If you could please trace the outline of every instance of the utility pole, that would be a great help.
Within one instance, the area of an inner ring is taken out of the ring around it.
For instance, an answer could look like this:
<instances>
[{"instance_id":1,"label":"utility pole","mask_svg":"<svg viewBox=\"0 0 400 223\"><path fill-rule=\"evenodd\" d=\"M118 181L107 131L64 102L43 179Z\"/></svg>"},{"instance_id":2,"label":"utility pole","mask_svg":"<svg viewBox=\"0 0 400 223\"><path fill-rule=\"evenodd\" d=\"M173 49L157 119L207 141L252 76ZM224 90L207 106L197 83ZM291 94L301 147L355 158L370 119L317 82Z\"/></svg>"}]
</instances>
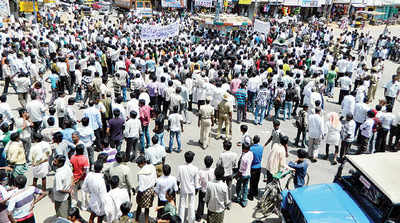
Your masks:
<instances>
[{"instance_id":1,"label":"utility pole","mask_svg":"<svg viewBox=\"0 0 400 223\"><path fill-rule=\"evenodd\" d=\"M215 13L214 22L215 24L218 20L219 22L220 7L220 1L222 0L216 0L216 8Z\"/></svg>"},{"instance_id":2,"label":"utility pole","mask_svg":"<svg viewBox=\"0 0 400 223\"><path fill-rule=\"evenodd\" d=\"M33 4L34 19L33 22L35 25L37 22L37 13L35 5L36 7L36 0L32 0Z\"/></svg>"}]
</instances>

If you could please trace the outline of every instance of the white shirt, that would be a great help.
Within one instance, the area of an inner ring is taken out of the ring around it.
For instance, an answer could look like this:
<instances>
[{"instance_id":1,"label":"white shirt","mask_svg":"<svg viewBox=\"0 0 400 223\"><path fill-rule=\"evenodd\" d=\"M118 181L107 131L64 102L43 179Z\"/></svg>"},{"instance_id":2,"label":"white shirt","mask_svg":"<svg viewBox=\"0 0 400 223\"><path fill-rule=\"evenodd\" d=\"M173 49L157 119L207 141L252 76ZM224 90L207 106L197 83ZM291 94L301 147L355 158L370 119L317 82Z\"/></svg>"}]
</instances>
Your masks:
<instances>
[{"instance_id":1,"label":"white shirt","mask_svg":"<svg viewBox=\"0 0 400 223\"><path fill-rule=\"evenodd\" d=\"M113 215L113 220L118 220L122 215L122 213L120 209L121 205L122 204L126 202L130 202L129 195L127 190L122 188L116 187L108 192L108 194L111 198L113 202L113 212L112 217Z\"/></svg>"},{"instance_id":2,"label":"white shirt","mask_svg":"<svg viewBox=\"0 0 400 223\"><path fill-rule=\"evenodd\" d=\"M382 113L382 115L380 119L382 123L382 127L385 129L390 130L391 126L395 120L395 116L394 114L390 112L391 113L387 112L383 112L385 113Z\"/></svg>"},{"instance_id":3,"label":"white shirt","mask_svg":"<svg viewBox=\"0 0 400 223\"><path fill-rule=\"evenodd\" d=\"M224 168L225 172L224 176L229 176L233 174L233 168L236 168L238 163L238 154L235 153L231 151L223 151L225 152L221 153L220 157L217 163L217 166L220 165Z\"/></svg>"},{"instance_id":4,"label":"white shirt","mask_svg":"<svg viewBox=\"0 0 400 223\"><path fill-rule=\"evenodd\" d=\"M348 114L354 114L355 106L355 100L354 96L350 95L346 95L343 100L342 103L341 108L342 106L342 115L345 116Z\"/></svg>"},{"instance_id":5,"label":"white shirt","mask_svg":"<svg viewBox=\"0 0 400 223\"><path fill-rule=\"evenodd\" d=\"M173 176L160 176L156 181L155 191L158 195L159 199L162 201L167 201L166 197L166 193L169 189L173 189L175 192L178 191L177 179Z\"/></svg>"},{"instance_id":6,"label":"white shirt","mask_svg":"<svg viewBox=\"0 0 400 223\"><path fill-rule=\"evenodd\" d=\"M347 76L342 76L344 77L340 77L338 81L340 85L342 91L343 90L350 90L352 84L352 80Z\"/></svg>"},{"instance_id":7,"label":"white shirt","mask_svg":"<svg viewBox=\"0 0 400 223\"><path fill-rule=\"evenodd\" d=\"M394 98L397 97L398 93L399 95L400 87L400 83L396 81L394 84L393 81L391 81L387 83L384 88L386 89L386 94L384 95L390 97Z\"/></svg>"},{"instance_id":8,"label":"white shirt","mask_svg":"<svg viewBox=\"0 0 400 223\"><path fill-rule=\"evenodd\" d=\"M90 194L89 202L89 209L93 212L98 216L100 216L105 215L106 197L108 198L107 193L106 185L105 184L104 177L102 173L89 172L85 178L85 179L82 185L82 190L85 192Z\"/></svg>"},{"instance_id":9,"label":"white shirt","mask_svg":"<svg viewBox=\"0 0 400 223\"><path fill-rule=\"evenodd\" d=\"M178 166L178 172L177 181L180 182L181 193L184 194L195 194L195 190L199 188L200 188L199 179L199 172L198 168L191 164L187 164L183 165Z\"/></svg>"},{"instance_id":10,"label":"white shirt","mask_svg":"<svg viewBox=\"0 0 400 223\"><path fill-rule=\"evenodd\" d=\"M139 119L130 119L125 123L124 136L126 138L135 138L133 137L139 138L139 135L142 131L141 127L141 123Z\"/></svg>"},{"instance_id":11,"label":"white shirt","mask_svg":"<svg viewBox=\"0 0 400 223\"><path fill-rule=\"evenodd\" d=\"M155 167L153 165L149 165L147 164L141 168L138 173L138 183L139 185L138 190L139 192L143 192L152 187L154 187L157 178L156 171Z\"/></svg>"},{"instance_id":12,"label":"white shirt","mask_svg":"<svg viewBox=\"0 0 400 223\"><path fill-rule=\"evenodd\" d=\"M145 154L146 160L150 161L151 164L156 165L162 163L162 159L166 157L166 154L164 146L161 146L160 144L156 144L152 146L145 150Z\"/></svg>"},{"instance_id":13,"label":"white shirt","mask_svg":"<svg viewBox=\"0 0 400 223\"><path fill-rule=\"evenodd\" d=\"M11 109L8 103L4 102L5 103L0 103L0 114L4 115L3 116L4 121L10 122L13 117L12 116Z\"/></svg>"},{"instance_id":14,"label":"white shirt","mask_svg":"<svg viewBox=\"0 0 400 223\"><path fill-rule=\"evenodd\" d=\"M213 181L215 178L214 172L214 168L207 168L199 171L199 180L202 192L206 192L207 187L207 183Z\"/></svg>"},{"instance_id":15,"label":"white shirt","mask_svg":"<svg viewBox=\"0 0 400 223\"><path fill-rule=\"evenodd\" d=\"M18 77L20 78L16 78L15 81L16 85L17 93L27 93L29 90L31 83L30 84L30 79L26 77Z\"/></svg>"},{"instance_id":16,"label":"white shirt","mask_svg":"<svg viewBox=\"0 0 400 223\"><path fill-rule=\"evenodd\" d=\"M363 123L366 119L367 117L367 113L370 109L368 105L364 103L356 103L354 111L354 120L359 123Z\"/></svg>"},{"instance_id":17,"label":"white shirt","mask_svg":"<svg viewBox=\"0 0 400 223\"><path fill-rule=\"evenodd\" d=\"M71 169L67 163L65 163L64 166L57 169L55 174L54 181L53 192L54 200L59 201L64 201L68 199L69 195L69 193L58 192L61 190L69 190L71 186L73 174Z\"/></svg>"},{"instance_id":18,"label":"white shirt","mask_svg":"<svg viewBox=\"0 0 400 223\"><path fill-rule=\"evenodd\" d=\"M239 168L239 172L240 172L242 176L250 176L251 165L253 160L253 153L250 151L249 151L244 154L242 154Z\"/></svg>"},{"instance_id":19,"label":"white shirt","mask_svg":"<svg viewBox=\"0 0 400 223\"><path fill-rule=\"evenodd\" d=\"M313 114L308 116L308 121L309 137L311 138L315 138L319 139L322 137L324 130L323 118L318 114Z\"/></svg>"},{"instance_id":20,"label":"white shirt","mask_svg":"<svg viewBox=\"0 0 400 223\"><path fill-rule=\"evenodd\" d=\"M212 211L213 212L220 213L224 211L229 203L229 191L227 185L222 181L213 181L208 183L206 190L205 202L207 203L208 210Z\"/></svg>"},{"instance_id":21,"label":"white shirt","mask_svg":"<svg viewBox=\"0 0 400 223\"><path fill-rule=\"evenodd\" d=\"M181 115L178 113L172 113L174 114L170 114L168 119L170 122L170 130L175 132L180 131L181 131L181 122L185 119L183 119L182 115Z\"/></svg>"},{"instance_id":22,"label":"white shirt","mask_svg":"<svg viewBox=\"0 0 400 223\"><path fill-rule=\"evenodd\" d=\"M360 127L360 132L362 136L369 138L371 137L373 133L372 130L374 124L374 120L372 118L368 118Z\"/></svg>"},{"instance_id":23,"label":"white shirt","mask_svg":"<svg viewBox=\"0 0 400 223\"><path fill-rule=\"evenodd\" d=\"M135 98L131 99L131 100L127 102L126 107L126 111L128 116L129 116L131 111L136 111L138 115L139 113L139 103L137 99Z\"/></svg>"}]
</instances>

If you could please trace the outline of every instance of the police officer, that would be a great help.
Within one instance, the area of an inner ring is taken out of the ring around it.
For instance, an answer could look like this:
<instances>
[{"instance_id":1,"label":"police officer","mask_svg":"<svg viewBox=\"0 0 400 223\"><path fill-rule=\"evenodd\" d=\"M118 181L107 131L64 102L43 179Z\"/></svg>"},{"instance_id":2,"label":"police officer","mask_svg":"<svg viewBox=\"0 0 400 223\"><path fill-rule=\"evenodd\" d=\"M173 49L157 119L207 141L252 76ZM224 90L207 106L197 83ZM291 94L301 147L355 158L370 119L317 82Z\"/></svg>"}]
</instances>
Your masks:
<instances>
[{"instance_id":1,"label":"police officer","mask_svg":"<svg viewBox=\"0 0 400 223\"><path fill-rule=\"evenodd\" d=\"M221 129L224 122L225 124L227 140L231 138L230 126L231 128L232 114L233 107L231 103L230 101L229 103L229 94L227 93L225 93L223 97L223 100L219 103L218 108L218 129L216 139L220 139Z\"/></svg>"},{"instance_id":2,"label":"police officer","mask_svg":"<svg viewBox=\"0 0 400 223\"><path fill-rule=\"evenodd\" d=\"M214 111L213 107L209 104L212 98L208 96L205 101L205 105L204 105L200 107L199 114L198 127L200 127L200 140L199 142L204 150L205 149L207 148L210 140L209 141L209 137L211 130L211 128L214 124L214 114L213 116Z\"/></svg>"}]
</instances>

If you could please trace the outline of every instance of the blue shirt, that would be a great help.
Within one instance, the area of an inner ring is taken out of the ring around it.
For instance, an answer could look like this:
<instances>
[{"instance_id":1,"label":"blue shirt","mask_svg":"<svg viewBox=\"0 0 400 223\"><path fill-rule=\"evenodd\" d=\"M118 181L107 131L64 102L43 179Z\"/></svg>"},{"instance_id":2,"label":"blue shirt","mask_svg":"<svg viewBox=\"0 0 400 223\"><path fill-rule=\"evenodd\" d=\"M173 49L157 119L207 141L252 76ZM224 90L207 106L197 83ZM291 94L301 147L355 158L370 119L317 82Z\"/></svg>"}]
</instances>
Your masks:
<instances>
[{"instance_id":1,"label":"blue shirt","mask_svg":"<svg viewBox=\"0 0 400 223\"><path fill-rule=\"evenodd\" d=\"M57 87L57 81L59 81L59 79L58 75L54 74L50 74L48 77L51 83L51 87L52 89L56 89Z\"/></svg>"},{"instance_id":2,"label":"blue shirt","mask_svg":"<svg viewBox=\"0 0 400 223\"><path fill-rule=\"evenodd\" d=\"M244 89L239 88L236 93L237 103L239 105L244 105L246 104L247 94L246 90Z\"/></svg>"},{"instance_id":3,"label":"blue shirt","mask_svg":"<svg viewBox=\"0 0 400 223\"><path fill-rule=\"evenodd\" d=\"M90 107L84 111L84 115L82 116L89 118L89 125L92 129L94 131L102 127L101 115L99 110L97 108L93 107Z\"/></svg>"},{"instance_id":4,"label":"blue shirt","mask_svg":"<svg viewBox=\"0 0 400 223\"><path fill-rule=\"evenodd\" d=\"M67 128L62 131L63 137L63 139L67 140L68 142L72 143L72 134L77 130L75 130L72 128Z\"/></svg>"},{"instance_id":5,"label":"blue shirt","mask_svg":"<svg viewBox=\"0 0 400 223\"><path fill-rule=\"evenodd\" d=\"M288 163L288 166L294 169L295 169L295 175L294 182L295 188L296 188L304 186L305 182L305 177L307 172L308 164L306 161L304 161L300 163L296 163L291 161L291 162Z\"/></svg>"},{"instance_id":6,"label":"blue shirt","mask_svg":"<svg viewBox=\"0 0 400 223\"><path fill-rule=\"evenodd\" d=\"M253 159L251 167L251 169L257 169L261 168L261 164L263 153L263 146L259 144L254 144L254 145L250 147L250 150L253 154Z\"/></svg>"}]
</instances>

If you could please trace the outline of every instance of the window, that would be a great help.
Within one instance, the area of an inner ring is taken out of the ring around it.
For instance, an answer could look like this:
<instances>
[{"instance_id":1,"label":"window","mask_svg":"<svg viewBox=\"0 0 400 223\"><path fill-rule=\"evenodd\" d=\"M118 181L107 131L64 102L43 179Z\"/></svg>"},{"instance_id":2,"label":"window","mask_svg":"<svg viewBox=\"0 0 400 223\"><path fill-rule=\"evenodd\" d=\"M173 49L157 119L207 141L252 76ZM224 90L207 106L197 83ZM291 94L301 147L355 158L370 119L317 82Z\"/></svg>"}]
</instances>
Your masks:
<instances>
[{"instance_id":1,"label":"window","mask_svg":"<svg viewBox=\"0 0 400 223\"><path fill-rule=\"evenodd\" d=\"M306 223L306 221L301 211L294 200L291 194L289 193L287 197L288 211L291 219L297 223Z\"/></svg>"},{"instance_id":2,"label":"window","mask_svg":"<svg viewBox=\"0 0 400 223\"><path fill-rule=\"evenodd\" d=\"M393 207L389 216L388 220L390 220L396 222L400 222L400 206L395 206L397 207Z\"/></svg>"}]
</instances>

